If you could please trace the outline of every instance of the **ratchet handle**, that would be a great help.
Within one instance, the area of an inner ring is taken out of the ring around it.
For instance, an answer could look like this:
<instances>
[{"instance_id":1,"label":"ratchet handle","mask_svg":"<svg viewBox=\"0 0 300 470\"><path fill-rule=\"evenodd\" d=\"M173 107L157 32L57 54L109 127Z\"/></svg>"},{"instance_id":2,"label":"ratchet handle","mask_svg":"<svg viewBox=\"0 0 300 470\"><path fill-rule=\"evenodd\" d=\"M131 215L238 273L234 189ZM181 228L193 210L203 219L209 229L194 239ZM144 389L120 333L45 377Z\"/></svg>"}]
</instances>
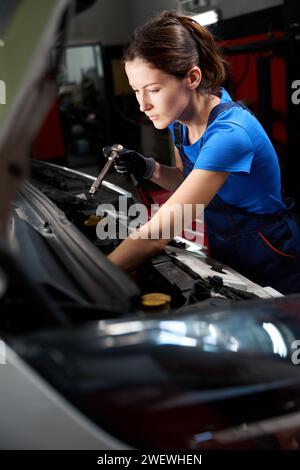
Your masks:
<instances>
[{"instance_id":1,"label":"ratchet handle","mask_svg":"<svg viewBox=\"0 0 300 470\"><path fill-rule=\"evenodd\" d=\"M119 153L123 148L123 146L119 144L114 144L111 148L111 152L109 156L108 155L108 160L107 162L92 185L89 191L89 197L93 197L98 190L108 172L113 164L113 163L117 158L119 154ZM107 147L106 146L103 150L104 155L107 157L107 155L106 151Z\"/></svg>"}]
</instances>

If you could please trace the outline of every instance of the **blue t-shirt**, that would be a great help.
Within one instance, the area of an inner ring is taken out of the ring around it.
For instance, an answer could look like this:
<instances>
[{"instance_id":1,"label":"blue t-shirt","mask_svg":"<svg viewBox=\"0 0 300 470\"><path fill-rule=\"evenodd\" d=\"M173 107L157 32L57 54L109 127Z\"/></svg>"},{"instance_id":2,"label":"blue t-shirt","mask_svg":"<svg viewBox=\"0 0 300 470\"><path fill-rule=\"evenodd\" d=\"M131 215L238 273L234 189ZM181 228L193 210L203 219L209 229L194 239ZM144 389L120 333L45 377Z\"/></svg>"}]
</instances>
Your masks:
<instances>
[{"instance_id":1,"label":"blue t-shirt","mask_svg":"<svg viewBox=\"0 0 300 470\"><path fill-rule=\"evenodd\" d=\"M229 176L217 194L226 203L259 214L274 213L285 208L281 195L281 181L280 170L277 156L273 146L263 128L256 118L249 112L240 107L235 107L222 111L217 117L214 122L209 125L202 136L194 143L190 145L187 138L187 128L183 125L183 146L186 157L194 164L193 169L230 172ZM222 88L221 102L227 102L232 101L226 90ZM173 123L169 126L174 143L175 141Z\"/></svg>"}]
</instances>

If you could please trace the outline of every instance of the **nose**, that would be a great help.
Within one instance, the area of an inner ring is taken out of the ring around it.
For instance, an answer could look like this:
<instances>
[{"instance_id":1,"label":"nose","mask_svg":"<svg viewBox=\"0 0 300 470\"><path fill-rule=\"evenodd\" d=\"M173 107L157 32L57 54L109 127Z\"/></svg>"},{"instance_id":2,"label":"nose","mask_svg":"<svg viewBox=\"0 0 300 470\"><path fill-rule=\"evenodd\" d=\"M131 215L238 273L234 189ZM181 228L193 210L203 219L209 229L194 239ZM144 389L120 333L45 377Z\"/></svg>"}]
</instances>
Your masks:
<instances>
[{"instance_id":1,"label":"nose","mask_svg":"<svg viewBox=\"0 0 300 470\"><path fill-rule=\"evenodd\" d=\"M152 106L147 95L141 93L139 99L139 103L141 112L145 112L150 109L152 108Z\"/></svg>"}]
</instances>

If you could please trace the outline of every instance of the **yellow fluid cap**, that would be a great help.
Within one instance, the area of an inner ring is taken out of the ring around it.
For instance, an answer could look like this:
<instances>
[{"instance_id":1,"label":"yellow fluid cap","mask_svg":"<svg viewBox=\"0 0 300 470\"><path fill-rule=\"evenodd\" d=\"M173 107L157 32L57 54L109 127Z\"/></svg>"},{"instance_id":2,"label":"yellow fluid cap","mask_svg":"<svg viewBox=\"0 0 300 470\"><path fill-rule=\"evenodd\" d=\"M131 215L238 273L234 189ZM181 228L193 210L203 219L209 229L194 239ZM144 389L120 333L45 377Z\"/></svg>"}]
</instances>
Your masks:
<instances>
[{"instance_id":1,"label":"yellow fluid cap","mask_svg":"<svg viewBox=\"0 0 300 470\"><path fill-rule=\"evenodd\" d=\"M99 223L98 222L102 220L103 218L102 216L98 216L93 214L94 215L90 215L88 219L84 221L84 225L87 226L95 226Z\"/></svg>"},{"instance_id":2,"label":"yellow fluid cap","mask_svg":"<svg viewBox=\"0 0 300 470\"><path fill-rule=\"evenodd\" d=\"M142 296L142 305L145 307L160 308L168 305L171 301L171 296L163 293L149 293Z\"/></svg>"}]
</instances>

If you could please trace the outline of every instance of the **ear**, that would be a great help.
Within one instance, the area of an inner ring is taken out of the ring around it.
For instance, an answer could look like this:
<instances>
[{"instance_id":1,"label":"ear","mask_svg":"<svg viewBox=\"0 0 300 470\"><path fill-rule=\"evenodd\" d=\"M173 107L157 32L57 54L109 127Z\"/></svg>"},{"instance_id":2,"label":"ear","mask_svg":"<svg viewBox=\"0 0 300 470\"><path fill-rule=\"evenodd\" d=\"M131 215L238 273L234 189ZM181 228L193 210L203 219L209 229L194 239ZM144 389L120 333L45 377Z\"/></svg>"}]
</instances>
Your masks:
<instances>
[{"instance_id":1,"label":"ear","mask_svg":"<svg viewBox=\"0 0 300 470\"><path fill-rule=\"evenodd\" d=\"M188 87L193 90L193 89L197 89L201 82L202 76L202 74L200 69L198 66L194 66L187 74L186 78L187 78Z\"/></svg>"}]
</instances>

